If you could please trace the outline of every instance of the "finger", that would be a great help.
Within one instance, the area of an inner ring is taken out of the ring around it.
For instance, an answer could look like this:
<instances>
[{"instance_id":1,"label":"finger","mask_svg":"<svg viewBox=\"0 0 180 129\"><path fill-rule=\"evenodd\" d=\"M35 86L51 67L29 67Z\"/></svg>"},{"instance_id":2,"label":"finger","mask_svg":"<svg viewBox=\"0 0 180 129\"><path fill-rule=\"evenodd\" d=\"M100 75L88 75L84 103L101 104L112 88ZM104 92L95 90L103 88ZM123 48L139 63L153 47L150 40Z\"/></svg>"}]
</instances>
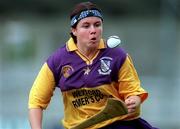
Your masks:
<instances>
[{"instance_id":1,"label":"finger","mask_svg":"<svg viewBox=\"0 0 180 129\"><path fill-rule=\"evenodd\" d=\"M125 105L126 103L127 105L131 103L131 99L126 99L125 101Z\"/></svg>"},{"instance_id":2,"label":"finger","mask_svg":"<svg viewBox=\"0 0 180 129\"><path fill-rule=\"evenodd\" d=\"M135 101L131 99L127 99L125 102L125 103L127 106L130 105L135 104Z\"/></svg>"},{"instance_id":3,"label":"finger","mask_svg":"<svg viewBox=\"0 0 180 129\"><path fill-rule=\"evenodd\" d=\"M132 113L135 112L135 109L131 108L132 109L128 109L128 113Z\"/></svg>"},{"instance_id":4,"label":"finger","mask_svg":"<svg viewBox=\"0 0 180 129\"><path fill-rule=\"evenodd\" d=\"M128 105L127 108L129 109L134 108L135 110L136 106L135 104L130 104L132 105Z\"/></svg>"}]
</instances>

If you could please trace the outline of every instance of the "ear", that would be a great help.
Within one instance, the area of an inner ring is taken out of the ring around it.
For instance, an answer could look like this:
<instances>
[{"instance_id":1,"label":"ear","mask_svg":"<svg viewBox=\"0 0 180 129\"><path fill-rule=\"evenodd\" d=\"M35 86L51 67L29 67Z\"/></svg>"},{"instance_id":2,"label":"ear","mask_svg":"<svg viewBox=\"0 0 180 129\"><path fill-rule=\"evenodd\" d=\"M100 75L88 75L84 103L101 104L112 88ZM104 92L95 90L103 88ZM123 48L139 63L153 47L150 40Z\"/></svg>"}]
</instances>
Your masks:
<instances>
[{"instance_id":1,"label":"ear","mask_svg":"<svg viewBox=\"0 0 180 129\"><path fill-rule=\"evenodd\" d=\"M75 28L71 28L71 32L72 32L74 36L78 36L76 34L76 29Z\"/></svg>"}]
</instances>

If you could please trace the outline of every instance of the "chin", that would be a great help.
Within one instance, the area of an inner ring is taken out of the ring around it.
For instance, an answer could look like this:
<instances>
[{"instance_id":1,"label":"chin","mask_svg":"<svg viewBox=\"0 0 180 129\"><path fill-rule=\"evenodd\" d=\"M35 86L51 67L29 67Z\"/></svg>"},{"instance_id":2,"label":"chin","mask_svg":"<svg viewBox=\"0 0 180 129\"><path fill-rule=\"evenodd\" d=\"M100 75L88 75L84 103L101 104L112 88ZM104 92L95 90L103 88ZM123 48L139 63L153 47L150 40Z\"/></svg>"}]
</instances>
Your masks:
<instances>
[{"instance_id":1,"label":"chin","mask_svg":"<svg viewBox=\"0 0 180 129\"><path fill-rule=\"evenodd\" d=\"M100 43L95 42L97 43L93 43L89 44L89 47L92 48L98 48L99 44Z\"/></svg>"}]
</instances>

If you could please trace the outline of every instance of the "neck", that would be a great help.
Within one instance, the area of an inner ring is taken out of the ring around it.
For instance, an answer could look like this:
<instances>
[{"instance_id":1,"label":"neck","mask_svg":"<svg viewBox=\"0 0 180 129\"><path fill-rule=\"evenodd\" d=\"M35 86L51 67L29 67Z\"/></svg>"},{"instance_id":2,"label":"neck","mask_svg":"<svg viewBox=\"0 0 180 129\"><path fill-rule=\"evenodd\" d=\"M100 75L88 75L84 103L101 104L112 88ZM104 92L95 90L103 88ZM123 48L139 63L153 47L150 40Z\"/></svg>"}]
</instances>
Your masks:
<instances>
[{"instance_id":1,"label":"neck","mask_svg":"<svg viewBox=\"0 0 180 129\"><path fill-rule=\"evenodd\" d=\"M83 49L78 47L78 51L82 54L89 59L92 59L98 51L99 50L94 48L90 49Z\"/></svg>"}]
</instances>

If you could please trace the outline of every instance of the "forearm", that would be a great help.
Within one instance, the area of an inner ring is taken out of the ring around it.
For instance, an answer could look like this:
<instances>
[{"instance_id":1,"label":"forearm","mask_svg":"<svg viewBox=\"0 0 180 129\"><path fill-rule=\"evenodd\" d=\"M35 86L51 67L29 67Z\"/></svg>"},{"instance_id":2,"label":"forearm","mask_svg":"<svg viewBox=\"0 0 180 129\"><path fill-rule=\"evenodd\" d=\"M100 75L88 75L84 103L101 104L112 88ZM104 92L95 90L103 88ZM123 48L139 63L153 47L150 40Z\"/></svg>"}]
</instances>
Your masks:
<instances>
[{"instance_id":1,"label":"forearm","mask_svg":"<svg viewBox=\"0 0 180 129\"><path fill-rule=\"evenodd\" d=\"M31 127L31 129L42 129L42 118L43 112L41 108L35 108L33 109L29 109L29 119Z\"/></svg>"}]
</instances>

